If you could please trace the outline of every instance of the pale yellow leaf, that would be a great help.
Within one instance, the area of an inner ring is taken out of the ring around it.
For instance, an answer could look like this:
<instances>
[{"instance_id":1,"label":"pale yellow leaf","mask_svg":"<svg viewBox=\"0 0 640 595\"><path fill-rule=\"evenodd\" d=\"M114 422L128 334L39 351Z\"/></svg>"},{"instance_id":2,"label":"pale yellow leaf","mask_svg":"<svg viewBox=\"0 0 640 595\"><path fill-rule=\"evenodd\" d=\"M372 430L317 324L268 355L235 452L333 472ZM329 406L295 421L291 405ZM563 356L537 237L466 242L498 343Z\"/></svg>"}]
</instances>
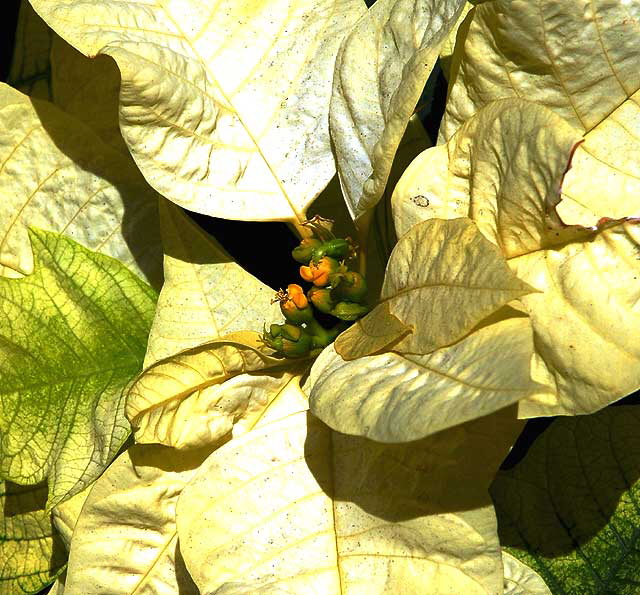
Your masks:
<instances>
[{"instance_id":1,"label":"pale yellow leaf","mask_svg":"<svg viewBox=\"0 0 640 595\"><path fill-rule=\"evenodd\" d=\"M127 394L126 414L133 428L136 441L140 443L159 443L178 448L192 448L227 440L235 422L244 417L250 418L267 405L272 397L288 382L290 375L284 372L283 360L268 356L259 350L259 342L257 333L244 332L231 335L181 352L150 366L134 381ZM251 375L259 371L264 373Z\"/></svg>"},{"instance_id":2,"label":"pale yellow leaf","mask_svg":"<svg viewBox=\"0 0 640 595\"><path fill-rule=\"evenodd\" d=\"M408 122L439 53L441 46L464 6L464 0L379 0L365 13L342 43L336 62L330 114L331 135L335 146L338 171L344 194L352 216L358 219L374 206L384 191L395 154Z\"/></svg>"},{"instance_id":3,"label":"pale yellow leaf","mask_svg":"<svg viewBox=\"0 0 640 595\"><path fill-rule=\"evenodd\" d=\"M210 450L185 453L157 445L136 445L118 457L94 485L77 522L72 541L64 595L200 595L184 567L177 540L175 510L177 500L183 488Z\"/></svg>"},{"instance_id":4,"label":"pale yellow leaf","mask_svg":"<svg viewBox=\"0 0 640 595\"><path fill-rule=\"evenodd\" d=\"M393 198L395 220L401 229L416 220L437 217L469 216L476 222L483 235L500 247L505 257L509 258L545 247L560 244L581 234L583 238L591 231L568 228L559 220L555 210L572 149L581 138L578 132L550 110L526 101L513 99L494 102L481 110L467 122L448 143L426 151L411 165ZM423 196L429 204L416 202L416 196ZM434 171L434 176L425 176L424 171Z\"/></svg>"},{"instance_id":5,"label":"pale yellow leaf","mask_svg":"<svg viewBox=\"0 0 640 595\"><path fill-rule=\"evenodd\" d=\"M520 414L525 417L545 415L591 413L640 388L640 345L637 339L640 329L640 221L634 220L608 226L590 241L568 244L559 250L543 250L513 259L510 263L519 277L534 285L543 292L522 297L522 303L532 319L537 356L533 377L551 387L551 393L523 400L520 404Z\"/></svg>"},{"instance_id":6,"label":"pale yellow leaf","mask_svg":"<svg viewBox=\"0 0 640 595\"><path fill-rule=\"evenodd\" d=\"M314 364L307 384L312 412L335 430L349 434L364 436L374 440L390 443L416 440L476 418L482 417L536 393L540 388L531 380L530 365L533 349L533 340L530 321L521 315L504 318L482 327L453 345L439 349L427 355L410 355L391 352L347 361L341 358L332 346L324 350Z\"/></svg>"},{"instance_id":7,"label":"pale yellow leaf","mask_svg":"<svg viewBox=\"0 0 640 595\"><path fill-rule=\"evenodd\" d=\"M257 425L254 430L220 447L205 462L180 495L177 512L179 540L187 568L202 593L328 595L431 594L497 595L502 593L502 568L493 511L485 492L516 428L513 409L409 445L387 445L334 433L303 410L296 413L298 400L291 394L292 405L281 410L286 416Z\"/></svg>"},{"instance_id":8,"label":"pale yellow leaf","mask_svg":"<svg viewBox=\"0 0 640 595\"><path fill-rule=\"evenodd\" d=\"M504 595L553 595L542 579L535 571L505 551L503 551L502 556L504 568Z\"/></svg>"},{"instance_id":9,"label":"pale yellow leaf","mask_svg":"<svg viewBox=\"0 0 640 595\"><path fill-rule=\"evenodd\" d=\"M199 345L230 333L245 330L261 332L265 325L282 318L278 304L271 304L274 291L250 274L234 261L212 237L208 235L175 206L164 200L160 202L160 220L164 253L164 282L159 298L145 358L145 367L185 349Z\"/></svg>"},{"instance_id":10,"label":"pale yellow leaf","mask_svg":"<svg viewBox=\"0 0 640 595\"><path fill-rule=\"evenodd\" d=\"M462 29L460 36L461 41L464 41L466 34L466 30L472 17L466 18L473 7L473 4L467 1L464 5L464 7L458 18L457 22L452 28L444 42L441 48L439 59L440 66L445 77L449 80L452 67L452 59L459 30Z\"/></svg>"},{"instance_id":11,"label":"pale yellow leaf","mask_svg":"<svg viewBox=\"0 0 640 595\"><path fill-rule=\"evenodd\" d=\"M390 312L389 302L384 302L381 307L375 308L373 312L357 321L348 329L339 335L335 342L335 351L346 360L355 359L363 354L374 354L386 348L391 348L397 341L413 331L411 327L406 326L402 321Z\"/></svg>"},{"instance_id":12,"label":"pale yellow leaf","mask_svg":"<svg viewBox=\"0 0 640 595\"><path fill-rule=\"evenodd\" d=\"M481 232L502 249L515 275L541 292L529 294L520 300L533 325L535 350L533 378L548 387L534 397L522 399L520 414L524 416L591 413L640 387L640 355L635 337L640 331L640 284L638 221L606 222L591 228L566 226L555 211L561 212L560 192L571 155L573 129L546 108L522 100L512 99L489 104L467 122L447 144L426 151L411 167L394 198L394 214L399 225L416 218L468 216L477 221ZM421 215L409 206L410 198L417 193L427 194L433 199ZM603 205L607 205L609 194L600 186ZM420 170L434 182L420 180Z\"/></svg>"},{"instance_id":13,"label":"pale yellow leaf","mask_svg":"<svg viewBox=\"0 0 640 595\"><path fill-rule=\"evenodd\" d=\"M53 523L64 543L68 551L69 551L73 533L84 504L91 490L92 485L91 485L62 503L53 507L52 512Z\"/></svg>"},{"instance_id":14,"label":"pale yellow leaf","mask_svg":"<svg viewBox=\"0 0 640 595\"><path fill-rule=\"evenodd\" d=\"M33 273L33 257L26 226L32 226L63 233L89 248L116 258L158 287L161 279L161 250L158 227L157 202L158 196L146 183L130 159L104 143L93 130L48 102L33 100L3 83L0 87L0 273L14 278Z\"/></svg>"},{"instance_id":15,"label":"pale yellow leaf","mask_svg":"<svg viewBox=\"0 0 640 595\"><path fill-rule=\"evenodd\" d=\"M414 331L392 345L395 352L425 354L458 341L484 319L510 301L532 291L531 287L519 280L510 270L499 249L484 237L473 222L465 218L450 220L435 219L419 223L400 239L391 255L386 272L379 305L367 316L376 317L382 323L386 319L378 312L383 307L404 325ZM359 342L353 338L349 349L341 342L341 348L350 359L365 355L371 345L369 339ZM369 322L363 321L354 332L367 328Z\"/></svg>"},{"instance_id":16,"label":"pale yellow leaf","mask_svg":"<svg viewBox=\"0 0 640 595\"><path fill-rule=\"evenodd\" d=\"M457 45L454 59L459 63L441 129L441 140L448 140L460 126L482 107L495 100L510 97L522 97L547 107L562 117L585 136L585 142L576 152L573 169L566 178L561 214L568 223L592 225L602 216L618 217L640 214L640 188L638 164L639 139L638 92L640 88L640 74L637 65L640 55L640 6L637 2L570 0L560 3L550 0L496 0L477 7L464 44Z\"/></svg>"},{"instance_id":17,"label":"pale yellow leaf","mask_svg":"<svg viewBox=\"0 0 640 595\"><path fill-rule=\"evenodd\" d=\"M106 3L99 0L32 0L32 4L53 29L85 55L108 54L115 59L121 72L120 113L122 133L137 163L151 185L169 199L192 210L226 218L261 220L302 220L307 207L333 176L335 168L329 140L328 115L334 59L343 36L361 13L362 0L223 1L208 6L196 0L173 0L152 4L128 0Z\"/></svg>"}]
</instances>

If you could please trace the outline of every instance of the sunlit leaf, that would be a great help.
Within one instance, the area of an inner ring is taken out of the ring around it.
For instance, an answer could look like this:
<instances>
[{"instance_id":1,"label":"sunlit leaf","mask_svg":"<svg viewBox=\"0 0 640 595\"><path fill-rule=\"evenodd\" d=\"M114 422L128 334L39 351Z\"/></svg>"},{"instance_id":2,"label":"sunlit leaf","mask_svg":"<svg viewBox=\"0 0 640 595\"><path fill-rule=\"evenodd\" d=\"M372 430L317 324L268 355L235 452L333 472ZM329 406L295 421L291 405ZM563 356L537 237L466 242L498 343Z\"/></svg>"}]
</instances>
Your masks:
<instances>
[{"instance_id":1,"label":"sunlit leaf","mask_svg":"<svg viewBox=\"0 0 640 595\"><path fill-rule=\"evenodd\" d=\"M618 217L640 214L640 179L638 166L640 153L639 106L640 73L636 66L640 57L640 5L636 2L610 2L586 3L581 0L571 0L560 3L549 0L496 0L477 7L464 44L457 47L454 59L460 62L441 129L442 138L447 141L458 128L483 106L494 100L509 97L523 97L552 109L585 136L585 142L578 149L563 189L565 200L560 212L568 223L592 224L601 216Z\"/></svg>"},{"instance_id":2,"label":"sunlit leaf","mask_svg":"<svg viewBox=\"0 0 640 595\"><path fill-rule=\"evenodd\" d=\"M76 525L71 547L64 595L200 595L184 567L177 541L175 511L176 502L185 484L193 475L207 452L197 451L186 453L157 445L136 445L118 457L93 487Z\"/></svg>"},{"instance_id":3,"label":"sunlit leaf","mask_svg":"<svg viewBox=\"0 0 640 595\"><path fill-rule=\"evenodd\" d=\"M586 228L565 225L556 211L561 211L560 191L571 156L575 131L560 118L545 108L522 100L506 100L488 105L465 124L447 144L428 150L412 164L394 196L394 215L400 227L423 218L468 216L476 221L483 234L500 247L514 273L540 292L523 296L520 300L533 325L536 354L533 370L533 378L549 388L534 397L522 399L520 414L524 416L583 413L592 412L636 389L640 384L640 353L635 337L640 331L640 313L636 307L640 297L640 261L637 257L640 246L640 227L637 220L603 221L597 226ZM429 196L429 205L418 210L410 199L418 195ZM420 179L420 171L431 174L428 180Z\"/></svg>"},{"instance_id":4,"label":"sunlit leaf","mask_svg":"<svg viewBox=\"0 0 640 595\"><path fill-rule=\"evenodd\" d=\"M151 190L128 157L105 144L91 128L49 103L31 99L6 85L0 84L0 232L0 273L13 278L28 274L33 270L33 257L26 226L34 226L66 234L90 249L100 251L119 260L158 286L161 278L161 249L157 224L157 194Z\"/></svg>"},{"instance_id":5,"label":"sunlit leaf","mask_svg":"<svg viewBox=\"0 0 640 595\"><path fill-rule=\"evenodd\" d=\"M15 595L36 593L54 580L64 567L66 560L64 545L60 537L56 535L50 513L45 511L47 496L47 485L20 486L12 483L0 481L0 595Z\"/></svg>"},{"instance_id":6,"label":"sunlit leaf","mask_svg":"<svg viewBox=\"0 0 640 595\"><path fill-rule=\"evenodd\" d=\"M445 77L449 80L452 67L452 60L455 46L458 35L459 29L463 29L460 33L460 39L464 40L466 36L466 30L472 17L466 18L473 7L473 4L467 1L455 24L450 31L441 48L439 59L440 66Z\"/></svg>"},{"instance_id":7,"label":"sunlit leaf","mask_svg":"<svg viewBox=\"0 0 640 595\"><path fill-rule=\"evenodd\" d=\"M80 491L97 477L115 454L129 432L123 409L122 388L140 369L156 298L154 291L114 259L88 250L64 236L42 231L31 231L35 260L34 273L21 279L0 279L0 363L2 407L0 411L0 474L13 482L35 484L47 478L49 485L49 507Z\"/></svg>"},{"instance_id":8,"label":"sunlit leaf","mask_svg":"<svg viewBox=\"0 0 640 595\"><path fill-rule=\"evenodd\" d=\"M504 569L504 595L552 595L552 593L538 574L526 565L506 552L502 553Z\"/></svg>"},{"instance_id":9,"label":"sunlit leaf","mask_svg":"<svg viewBox=\"0 0 640 595\"><path fill-rule=\"evenodd\" d=\"M503 319L483 327L451 346L436 350L427 355L410 355L391 352L345 362L332 347L325 350L315 362L308 382L311 410L333 429L350 434L359 435L383 442L404 442L419 439L464 422L484 416L534 393L540 388L530 378L530 362L533 351L531 326L527 317L515 317Z\"/></svg>"},{"instance_id":10,"label":"sunlit leaf","mask_svg":"<svg viewBox=\"0 0 640 595\"><path fill-rule=\"evenodd\" d=\"M121 73L120 111L122 132L137 163L151 185L169 199L189 209L221 217L256 220L303 220L305 209L330 180L335 171L328 130L328 115L334 59L341 39L362 11L362 0L300 0L284 3L277 0L241 2L228 0L208 6L194 0L183 0L152 5L130 0L109 4L96 0L32 0L32 4L53 29L86 55L107 54L115 58Z\"/></svg>"},{"instance_id":11,"label":"sunlit leaf","mask_svg":"<svg viewBox=\"0 0 640 595\"><path fill-rule=\"evenodd\" d=\"M191 448L219 442L226 437L240 418L251 415L262 407L288 378L283 361L262 353L257 333L244 332L231 335L184 351L160 361L147 368L128 390L126 414L134 430L136 441L142 443L159 443L178 448ZM258 375L250 375L259 371L265 372Z\"/></svg>"},{"instance_id":12,"label":"sunlit leaf","mask_svg":"<svg viewBox=\"0 0 640 595\"><path fill-rule=\"evenodd\" d=\"M396 594L429 593L435 595L448 593L491 594L502 592L502 568L491 506L486 506L485 488L513 433L513 411L475 422L410 445L386 445L333 433L304 410L304 402L291 394L292 406L282 408L283 417L263 421L250 432L222 446L209 457L183 491L178 502L178 534L186 566L202 593L293 593L297 595ZM483 455L481 460L467 454L469 450Z\"/></svg>"},{"instance_id":13,"label":"sunlit leaf","mask_svg":"<svg viewBox=\"0 0 640 595\"><path fill-rule=\"evenodd\" d=\"M148 345L145 366L183 350L209 341L230 333L244 330L262 331L264 325L281 317L279 306L271 303L274 291L254 277L234 261L212 237L208 235L175 206L166 201L161 201L160 208L164 256L164 283L160 294Z\"/></svg>"},{"instance_id":14,"label":"sunlit leaf","mask_svg":"<svg viewBox=\"0 0 640 595\"><path fill-rule=\"evenodd\" d=\"M465 4L463 0L379 0L361 18L342 43L336 64L330 114L331 135L335 146L339 177L352 217L359 218L375 205L383 193L396 151L417 101L436 60L441 46Z\"/></svg>"},{"instance_id":15,"label":"sunlit leaf","mask_svg":"<svg viewBox=\"0 0 640 595\"><path fill-rule=\"evenodd\" d=\"M557 419L535 442L523 460L512 469L500 472L491 489L498 515L501 542L515 556L538 572L553 594L580 595L587 593L614 593L618 595L631 595L637 593L638 568L640 564L640 509L638 505L640 494L640 436L637 431L640 415L636 406L622 406L609 408L593 415Z\"/></svg>"},{"instance_id":16,"label":"sunlit leaf","mask_svg":"<svg viewBox=\"0 0 640 595\"><path fill-rule=\"evenodd\" d=\"M388 262L379 305L368 316L378 318L379 336L398 337L397 320L407 327L414 331L393 344L393 350L405 353L425 354L458 341L485 318L510 301L532 291L531 287L520 281L510 270L499 249L486 239L470 219L461 218L453 220L429 220L415 226L399 240ZM358 342L357 336L350 340L340 340L337 345L338 352L348 359L368 355L369 341ZM366 323L347 329L346 334L359 334ZM382 346L376 341L376 351ZM384 317L387 312L393 317Z\"/></svg>"},{"instance_id":17,"label":"sunlit leaf","mask_svg":"<svg viewBox=\"0 0 640 595\"><path fill-rule=\"evenodd\" d=\"M55 506L52 510L52 516L54 525L68 552L69 551L74 530L83 507L92 488L90 484L88 487L61 503Z\"/></svg>"}]
</instances>

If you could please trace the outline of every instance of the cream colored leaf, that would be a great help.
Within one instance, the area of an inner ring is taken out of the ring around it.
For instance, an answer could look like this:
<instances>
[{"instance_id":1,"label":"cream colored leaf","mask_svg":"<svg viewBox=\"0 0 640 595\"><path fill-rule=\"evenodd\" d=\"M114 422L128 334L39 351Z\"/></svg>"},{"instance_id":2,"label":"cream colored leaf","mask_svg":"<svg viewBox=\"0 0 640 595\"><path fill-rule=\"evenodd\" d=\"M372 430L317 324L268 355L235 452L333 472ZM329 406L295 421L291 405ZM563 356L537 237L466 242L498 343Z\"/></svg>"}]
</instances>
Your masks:
<instances>
[{"instance_id":1,"label":"cream colored leaf","mask_svg":"<svg viewBox=\"0 0 640 595\"><path fill-rule=\"evenodd\" d=\"M553 595L542 579L536 572L515 558L505 551L503 551L502 556L504 568L504 595Z\"/></svg>"},{"instance_id":2,"label":"cream colored leaf","mask_svg":"<svg viewBox=\"0 0 640 595\"><path fill-rule=\"evenodd\" d=\"M140 443L159 443L178 448L192 448L215 443L227 438L237 421L244 416L250 417L268 403L269 399L291 378L284 372L283 360L264 355L259 349L259 342L257 333L244 332L231 335L184 351L154 364L143 372L133 383L127 394L126 414L134 430L136 441ZM264 373L257 375L250 375L259 371Z\"/></svg>"},{"instance_id":3,"label":"cream colored leaf","mask_svg":"<svg viewBox=\"0 0 640 595\"><path fill-rule=\"evenodd\" d=\"M311 411L332 428L348 434L364 436L381 442L392 443L417 440L473 419L482 417L536 393L540 388L531 380L530 363L533 352L531 325L526 317L519 316L501 319L477 330L453 345L434 351L428 355L403 355L393 352L361 358L347 362L340 357L332 346L324 350L314 364L306 387L310 395Z\"/></svg>"},{"instance_id":4,"label":"cream colored leaf","mask_svg":"<svg viewBox=\"0 0 640 595\"><path fill-rule=\"evenodd\" d=\"M26 226L34 226L63 233L89 248L116 258L158 287L161 277L160 241L157 226L157 194L151 190L129 159L105 144L91 129L49 103L31 99L2 83L0 90L0 274L12 277L20 277L33 272L33 257Z\"/></svg>"},{"instance_id":5,"label":"cream colored leaf","mask_svg":"<svg viewBox=\"0 0 640 595\"><path fill-rule=\"evenodd\" d=\"M336 62L330 113L330 127L336 153L338 171L344 194L352 216L357 219L371 209L382 196L396 151L413 110L436 60L441 46L464 6L464 0L379 0L365 13L342 43Z\"/></svg>"},{"instance_id":6,"label":"cream colored leaf","mask_svg":"<svg viewBox=\"0 0 640 595\"><path fill-rule=\"evenodd\" d=\"M261 331L264 325L281 318L279 306L271 303L274 291L247 272L230 257L215 240L193 222L177 207L166 201L160 201L160 219L164 251L164 282L159 299L147 349L145 367L185 349L199 345L230 333L244 330Z\"/></svg>"},{"instance_id":7,"label":"cream colored leaf","mask_svg":"<svg viewBox=\"0 0 640 595\"><path fill-rule=\"evenodd\" d=\"M483 235L501 248L503 254L508 258L549 246L560 244L581 235L589 235L592 231L568 228L559 220L555 210L572 149L581 138L578 132L550 110L523 100L512 99L494 102L482 109L466 123L448 143L426 151L414 161L399 184L393 199L394 215L397 227L403 229L417 221L437 217L447 218L469 216L476 222Z\"/></svg>"},{"instance_id":8,"label":"cream colored leaf","mask_svg":"<svg viewBox=\"0 0 640 595\"><path fill-rule=\"evenodd\" d=\"M53 523L69 552L73 533L84 504L92 488L92 483L91 485L62 503L55 506L52 510L52 515Z\"/></svg>"},{"instance_id":9,"label":"cream colored leaf","mask_svg":"<svg viewBox=\"0 0 640 595\"><path fill-rule=\"evenodd\" d=\"M456 41L460 30L460 35L461 43L466 37L466 32L472 17L466 18L473 7L473 4L467 1L455 24L449 33L442 46L440 53L439 60L444 76L449 80L452 67L452 61Z\"/></svg>"},{"instance_id":10,"label":"cream colored leaf","mask_svg":"<svg viewBox=\"0 0 640 595\"><path fill-rule=\"evenodd\" d=\"M536 352L532 377L549 388L534 397L522 399L520 414L527 417L541 415L590 413L635 390L640 384L639 351L635 337L640 330L640 284L639 236L637 220L606 222L589 229L565 226L555 211L562 212L562 202L558 205L564 174L571 155L572 131L562 120L545 108L520 100L506 100L490 104L469 120L447 144L425 152L411 167L394 198L395 216L400 225L414 217L452 217L467 215L477 220L481 231L502 249L514 274L541 292L522 297L521 301L532 322ZM407 198L426 192L433 200L420 216L410 209ZM411 186L420 178L420 168L434 179L433 187L423 180L417 188ZM606 191L601 203L608 204Z\"/></svg>"},{"instance_id":11,"label":"cream colored leaf","mask_svg":"<svg viewBox=\"0 0 640 595\"><path fill-rule=\"evenodd\" d=\"M399 240L389 260L379 305L367 316L376 317L383 323L384 318L379 311L384 308L404 325L413 329L412 333L393 344L394 352L425 354L458 341L484 319L510 301L532 291L530 287L518 279L510 270L499 249L484 238L474 223L467 219L448 220L434 219L418 224ZM351 340L349 349L341 342L341 350L350 360L367 354L370 340ZM366 327L368 322L363 321L354 332Z\"/></svg>"},{"instance_id":12,"label":"cream colored leaf","mask_svg":"<svg viewBox=\"0 0 640 595\"><path fill-rule=\"evenodd\" d=\"M94 485L78 520L73 536L64 591L66 595L200 595L183 566L176 534L175 506L181 491L210 450L185 453L157 445L135 445L118 457Z\"/></svg>"},{"instance_id":13,"label":"cream colored leaf","mask_svg":"<svg viewBox=\"0 0 640 595\"><path fill-rule=\"evenodd\" d=\"M15 40L10 68L6 81L13 87L28 95L39 99L52 100L50 55L52 40L55 34L37 14L30 5L28 0L21 0L15 35Z\"/></svg>"},{"instance_id":14,"label":"cream colored leaf","mask_svg":"<svg viewBox=\"0 0 640 595\"><path fill-rule=\"evenodd\" d=\"M454 593L493 595L502 594L502 570L494 516L486 496L487 487L514 434L513 409L409 445L387 445L334 433L303 410L296 413L297 400L283 417L259 425L250 432L222 446L208 458L180 495L177 512L179 539L186 566L202 593L285 593L298 595L417 594L444 595Z\"/></svg>"},{"instance_id":15,"label":"cream colored leaf","mask_svg":"<svg viewBox=\"0 0 640 595\"><path fill-rule=\"evenodd\" d=\"M341 38L360 14L361 0L298 0L284 3L278 0L242 2L227 0L208 6L196 0L174 0L153 4L124 0L105 3L100 0L32 0L32 4L53 29L85 55L108 54L115 59L121 72L120 113L122 132L140 169L153 187L169 199L192 210L226 218L261 220L302 220L306 208L330 180L335 170L329 139L328 115L332 68Z\"/></svg>"},{"instance_id":16,"label":"cream colored leaf","mask_svg":"<svg viewBox=\"0 0 640 595\"><path fill-rule=\"evenodd\" d=\"M539 251L511 260L510 264L519 277L535 285L543 292L522 297L522 302L533 324L537 357L533 376L550 387L551 393L525 399L520 403L520 414L525 417L545 415L591 413L636 390L640 385L640 346L636 338L640 332L640 221L633 220L606 227L590 241L569 244L558 250Z\"/></svg>"},{"instance_id":17,"label":"cream colored leaf","mask_svg":"<svg viewBox=\"0 0 640 595\"><path fill-rule=\"evenodd\" d=\"M591 225L602 216L619 217L640 214L640 185L638 171L638 147L640 135L638 127L638 91L640 87L640 74L636 66L640 56L640 7L637 2L571 0L560 3L549 0L496 0L477 7L464 44L455 49L459 66L441 129L441 139L448 140L460 126L482 107L495 100L510 97L523 97L552 109L585 136L585 142L576 152L573 171L569 173L563 190L565 199L560 213L567 222ZM608 188L604 197L601 187Z\"/></svg>"},{"instance_id":18,"label":"cream colored leaf","mask_svg":"<svg viewBox=\"0 0 640 595\"><path fill-rule=\"evenodd\" d=\"M356 359L361 354L374 354L386 348L391 348L397 341L414 331L389 311L389 302L384 302L379 308L375 308L369 315L358 320L348 329L339 335L334 344L336 352L346 360Z\"/></svg>"}]
</instances>

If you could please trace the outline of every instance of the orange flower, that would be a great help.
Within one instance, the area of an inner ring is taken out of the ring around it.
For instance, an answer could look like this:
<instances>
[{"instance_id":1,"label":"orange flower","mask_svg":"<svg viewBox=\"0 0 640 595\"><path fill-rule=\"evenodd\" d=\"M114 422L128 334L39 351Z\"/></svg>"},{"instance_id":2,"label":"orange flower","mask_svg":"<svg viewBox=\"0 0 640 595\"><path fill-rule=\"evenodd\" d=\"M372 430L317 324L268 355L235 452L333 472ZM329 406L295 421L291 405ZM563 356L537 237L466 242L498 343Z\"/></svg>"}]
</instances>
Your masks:
<instances>
[{"instance_id":1,"label":"orange flower","mask_svg":"<svg viewBox=\"0 0 640 595\"><path fill-rule=\"evenodd\" d=\"M302 288L296 284L290 284L285 291L281 290L276 293L276 296L272 303L276 301L280 301L280 308L282 313L288 321L294 324L300 324L305 322L309 322L313 318L313 314Z\"/></svg>"},{"instance_id":2,"label":"orange flower","mask_svg":"<svg viewBox=\"0 0 640 595\"><path fill-rule=\"evenodd\" d=\"M337 272L342 268L336 260L330 257L325 256L318 261L318 263L310 262L309 266L300 266L300 276L306 281L311 282L318 287L324 287L330 284L330 275L331 275Z\"/></svg>"}]
</instances>

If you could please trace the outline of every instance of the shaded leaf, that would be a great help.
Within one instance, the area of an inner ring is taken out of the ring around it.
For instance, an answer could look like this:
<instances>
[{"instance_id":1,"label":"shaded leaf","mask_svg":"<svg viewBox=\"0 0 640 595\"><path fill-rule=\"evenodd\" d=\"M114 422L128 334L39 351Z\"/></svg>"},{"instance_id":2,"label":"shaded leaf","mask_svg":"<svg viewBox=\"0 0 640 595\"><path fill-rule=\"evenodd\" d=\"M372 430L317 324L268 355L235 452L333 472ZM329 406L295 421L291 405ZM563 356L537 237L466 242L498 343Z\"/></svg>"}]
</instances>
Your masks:
<instances>
[{"instance_id":1,"label":"shaded leaf","mask_svg":"<svg viewBox=\"0 0 640 595\"><path fill-rule=\"evenodd\" d=\"M553 593L582 595L586 593L614 593L621 595L637 593L637 571L640 561L640 509L638 505L640 494L640 447L637 429L640 419L638 408L632 405L610 408L589 416L557 419L534 443L524 459L513 469L501 471L492 486L492 493L498 514L501 542L515 556L538 572Z\"/></svg>"},{"instance_id":2,"label":"shaded leaf","mask_svg":"<svg viewBox=\"0 0 640 595\"><path fill-rule=\"evenodd\" d=\"M422 438L473 419L482 417L536 392L540 388L531 380L530 367L533 346L530 322L525 316L500 319L477 330L453 345L439 349L427 355L411 355L392 352L345 362L332 347L327 348L314 363L308 382L311 411L336 431L363 436L382 442L405 442Z\"/></svg>"},{"instance_id":3,"label":"shaded leaf","mask_svg":"<svg viewBox=\"0 0 640 595\"><path fill-rule=\"evenodd\" d=\"M160 241L157 226L157 194L150 189L130 159L104 143L93 130L50 103L33 100L4 84L0 84L0 185L0 273L14 278L30 274L33 269L33 257L26 226L35 226L66 234L90 249L98 250L119 260L158 286L161 279Z\"/></svg>"},{"instance_id":4,"label":"shaded leaf","mask_svg":"<svg viewBox=\"0 0 640 595\"><path fill-rule=\"evenodd\" d=\"M55 1L33 0L32 4L50 26L86 55L107 54L115 59L121 73L120 112L122 132L137 163L151 185L170 200L192 210L225 218L259 220L303 220L305 209L330 180L335 170L329 142L328 119L331 74L339 42L360 13L361 0L297 0L290 5L275 1L240 3L230 0L207 7L194 0L150 5L128 0L109 6L100 1L62 0Z\"/></svg>"},{"instance_id":5,"label":"shaded leaf","mask_svg":"<svg viewBox=\"0 0 640 595\"><path fill-rule=\"evenodd\" d=\"M0 566L0 595L15 595L36 593L52 582L65 566L66 560L64 546L53 525L50 513L45 511L47 492L46 484L22 486L2 481L0 485Z\"/></svg>"},{"instance_id":6,"label":"shaded leaf","mask_svg":"<svg viewBox=\"0 0 640 595\"><path fill-rule=\"evenodd\" d=\"M55 34L37 14L31 6L28 0L21 0L10 69L6 80L11 86L28 95L39 99L52 100L50 55L52 42Z\"/></svg>"},{"instance_id":7,"label":"shaded leaf","mask_svg":"<svg viewBox=\"0 0 640 595\"><path fill-rule=\"evenodd\" d=\"M80 491L100 474L119 448L129 432L123 409L122 388L140 369L156 298L154 291L116 260L88 250L66 237L44 231L30 231L35 260L34 273L21 279L0 279L0 371L3 381L0 390L3 406L0 412L0 474L11 481L33 484L49 479L49 508Z\"/></svg>"}]
</instances>

